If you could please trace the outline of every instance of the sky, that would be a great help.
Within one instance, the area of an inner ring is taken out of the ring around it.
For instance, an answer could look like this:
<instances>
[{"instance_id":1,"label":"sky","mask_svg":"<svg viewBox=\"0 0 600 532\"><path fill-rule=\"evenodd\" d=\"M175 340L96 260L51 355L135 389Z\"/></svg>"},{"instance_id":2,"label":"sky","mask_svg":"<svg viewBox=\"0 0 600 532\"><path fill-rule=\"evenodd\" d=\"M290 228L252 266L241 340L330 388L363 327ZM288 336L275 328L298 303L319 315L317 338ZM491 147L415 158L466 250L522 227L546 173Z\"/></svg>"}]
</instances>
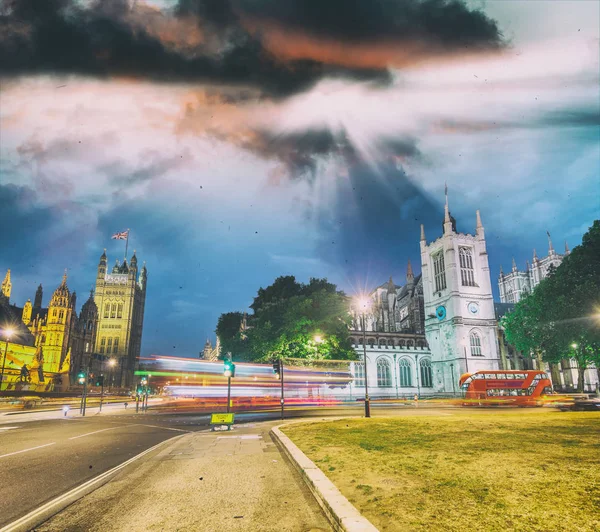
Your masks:
<instances>
[{"instance_id":1,"label":"sky","mask_svg":"<svg viewBox=\"0 0 600 532\"><path fill-rule=\"evenodd\" d=\"M501 264L508 270L513 256L522 269L535 249L545 256L548 230L557 250L575 246L600 212L600 3L592 1L315 0L0 0L0 275L11 268L14 302L21 306L41 282L45 288L45 305L67 267L69 287L77 291L80 306L94 284L99 256L106 247L109 263L124 257L124 242L111 240L111 234L130 228L129 246L148 267L148 286L142 352L196 357L223 311L246 310L257 290L281 275L327 278L349 294L380 285L392 275L398 285L404 282L407 259L418 273L420 223L430 242L441 235L445 182L459 231L474 233L476 209L484 220L494 292Z\"/></svg>"}]
</instances>

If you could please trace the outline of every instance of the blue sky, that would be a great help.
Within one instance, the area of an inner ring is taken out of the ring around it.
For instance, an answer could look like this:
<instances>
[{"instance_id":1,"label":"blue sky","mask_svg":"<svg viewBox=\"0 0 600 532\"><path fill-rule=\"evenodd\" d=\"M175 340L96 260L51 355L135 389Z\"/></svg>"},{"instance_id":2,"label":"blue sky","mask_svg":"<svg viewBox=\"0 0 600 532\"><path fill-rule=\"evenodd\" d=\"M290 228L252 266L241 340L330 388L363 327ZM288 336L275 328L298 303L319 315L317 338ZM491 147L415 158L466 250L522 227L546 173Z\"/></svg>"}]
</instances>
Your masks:
<instances>
[{"instance_id":1,"label":"blue sky","mask_svg":"<svg viewBox=\"0 0 600 532\"><path fill-rule=\"evenodd\" d=\"M246 8L242 0L228 17L208 13L202 0L184 2L138 2L135 9L125 9L122 2L104 2L101 14L91 2L73 2L74 20L82 25L97 15L153 38L169 55L146 61L140 50L107 47L93 53L103 61L101 73L79 58L58 53L35 51L38 37L63 23L51 12L44 27L27 22L27 13L9 13L1 20L0 59L8 59L0 101L0 271L13 270L13 301L21 305L43 283L46 301L68 267L70 288L77 290L81 305L94 282L98 258L106 246L109 260L123 259L124 243L109 240L112 233L131 227L130 249L147 262L149 278L142 352L195 356L213 333L219 313L246 308L259 287L268 285L279 275L326 277L349 293L383 283L391 275L401 284L408 258L419 271L419 226L424 223L428 241L440 235L445 181L449 189L450 206L461 232L474 231L476 208L482 212L494 285L501 263L508 269L513 256L522 267L535 249L544 254L549 230L557 250L576 245L600 211L599 5L594 2L462 2L456 29L408 35L374 16L358 34L351 15L334 28L327 17L308 9L313 2L297 0L284 5L303 9L301 18L266 0ZM242 56L260 67L239 72L228 63L213 65L231 34L251 35L259 27L263 54ZM477 27L464 51L459 37L461 18ZM21 38L30 39L31 55L10 52ZM406 10L417 1L389 2ZM261 62L266 52L276 59L265 67ZM196 57L211 57L210 69ZM368 11L377 2L358 4ZM129 69L128 52L137 60Z\"/></svg>"}]
</instances>

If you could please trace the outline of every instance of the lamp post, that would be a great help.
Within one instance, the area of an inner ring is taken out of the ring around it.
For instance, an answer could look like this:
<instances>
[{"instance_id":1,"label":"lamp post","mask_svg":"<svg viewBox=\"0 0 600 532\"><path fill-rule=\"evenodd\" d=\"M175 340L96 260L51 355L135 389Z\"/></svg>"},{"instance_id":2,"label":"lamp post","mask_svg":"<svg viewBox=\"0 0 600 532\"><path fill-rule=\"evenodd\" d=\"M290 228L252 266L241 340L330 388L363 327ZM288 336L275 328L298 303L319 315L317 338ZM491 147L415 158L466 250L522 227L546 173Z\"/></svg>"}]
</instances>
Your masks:
<instances>
[{"instance_id":1,"label":"lamp post","mask_svg":"<svg viewBox=\"0 0 600 532\"><path fill-rule=\"evenodd\" d=\"M364 370L365 398L365 418L371 418L370 409L370 400L368 392L368 372L367 365L366 342L366 312L370 306L370 300L366 297L362 297L357 300L357 305L361 312L362 322L363 344Z\"/></svg>"},{"instance_id":2,"label":"lamp post","mask_svg":"<svg viewBox=\"0 0 600 532\"><path fill-rule=\"evenodd\" d=\"M5 348L3 358L2 367L0 375L0 391L2 386L4 382L4 373L9 341L14 331L11 329L6 329L4 330L5 340Z\"/></svg>"},{"instance_id":3,"label":"lamp post","mask_svg":"<svg viewBox=\"0 0 600 532\"><path fill-rule=\"evenodd\" d=\"M454 364L452 363L450 363L451 374L452 378L452 391L453 397L455 394L455 387L454 368Z\"/></svg>"}]
</instances>

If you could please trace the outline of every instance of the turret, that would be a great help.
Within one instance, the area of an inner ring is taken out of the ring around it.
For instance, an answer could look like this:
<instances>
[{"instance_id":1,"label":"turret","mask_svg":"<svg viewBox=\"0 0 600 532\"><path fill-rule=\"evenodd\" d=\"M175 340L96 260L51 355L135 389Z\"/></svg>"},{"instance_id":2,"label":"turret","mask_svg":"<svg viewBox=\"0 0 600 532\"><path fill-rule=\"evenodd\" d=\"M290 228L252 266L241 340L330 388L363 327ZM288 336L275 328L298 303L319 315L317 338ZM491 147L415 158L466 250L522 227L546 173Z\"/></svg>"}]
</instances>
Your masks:
<instances>
[{"instance_id":1,"label":"turret","mask_svg":"<svg viewBox=\"0 0 600 532\"><path fill-rule=\"evenodd\" d=\"M120 270L120 263L118 259L116 259L115 264L112 269L112 273L114 274L118 274Z\"/></svg>"},{"instance_id":2,"label":"turret","mask_svg":"<svg viewBox=\"0 0 600 532\"><path fill-rule=\"evenodd\" d=\"M565 255L569 255L570 253L569 247L567 242L565 239Z\"/></svg>"},{"instance_id":3,"label":"turret","mask_svg":"<svg viewBox=\"0 0 600 532\"><path fill-rule=\"evenodd\" d=\"M8 301L10 298L12 288L11 279L11 271L9 268L6 273L5 277L1 285L0 291L2 296L4 296Z\"/></svg>"},{"instance_id":4,"label":"turret","mask_svg":"<svg viewBox=\"0 0 600 532\"><path fill-rule=\"evenodd\" d=\"M31 301L32 300L28 299L24 306L22 314L22 320L25 325L27 325L31 322L32 310L32 306Z\"/></svg>"},{"instance_id":5,"label":"turret","mask_svg":"<svg viewBox=\"0 0 600 532\"><path fill-rule=\"evenodd\" d=\"M41 283L37 288L34 300L33 308L34 312L35 310L39 310L42 308L43 292L43 288Z\"/></svg>"},{"instance_id":6,"label":"turret","mask_svg":"<svg viewBox=\"0 0 600 532\"><path fill-rule=\"evenodd\" d=\"M443 231L444 235L452 233L453 226L449 210L448 195L448 190L446 185L445 190L445 197L444 216Z\"/></svg>"},{"instance_id":7,"label":"turret","mask_svg":"<svg viewBox=\"0 0 600 532\"><path fill-rule=\"evenodd\" d=\"M549 256L554 255L555 253L551 239L550 233L547 230L547 234L549 246Z\"/></svg>"},{"instance_id":8,"label":"turret","mask_svg":"<svg viewBox=\"0 0 600 532\"><path fill-rule=\"evenodd\" d=\"M512 270L513 272L517 272L517 267L516 262L513 256L512 261Z\"/></svg>"},{"instance_id":9,"label":"turret","mask_svg":"<svg viewBox=\"0 0 600 532\"><path fill-rule=\"evenodd\" d=\"M97 275L98 279L104 279L107 269L107 262L106 249L104 249L103 253L100 258L98 266L98 273Z\"/></svg>"}]
</instances>

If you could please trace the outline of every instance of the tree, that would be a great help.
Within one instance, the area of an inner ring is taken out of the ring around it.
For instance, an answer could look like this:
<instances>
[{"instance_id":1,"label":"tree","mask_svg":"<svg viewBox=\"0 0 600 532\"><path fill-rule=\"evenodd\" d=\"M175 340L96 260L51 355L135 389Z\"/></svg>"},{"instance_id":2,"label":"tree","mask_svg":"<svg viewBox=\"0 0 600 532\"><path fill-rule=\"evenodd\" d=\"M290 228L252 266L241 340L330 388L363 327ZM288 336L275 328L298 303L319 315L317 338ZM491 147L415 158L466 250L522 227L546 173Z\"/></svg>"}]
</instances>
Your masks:
<instances>
[{"instance_id":1,"label":"tree","mask_svg":"<svg viewBox=\"0 0 600 532\"><path fill-rule=\"evenodd\" d=\"M222 356L230 352L238 360L243 360L247 358L246 348L241 333L241 326L244 315L240 312L230 312L222 314L219 318L216 329L216 333L219 338L221 345L221 352Z\"/></svg>"},{"instance_id":2,"label":"tree","mask_svg":"<svg viewBox=\"0 0 600 532\"><path fill-rule=\"evenodd\" d=\"M223 347L228 349L235 357L259 361L267 361L284 358L300 358L311 360L342 359L346 360L355 358L355 352L351 347L349 332L351 317L349 313L349 301L343 292L337 290L336 286L325 279L310 279L308 284L298 283L293 276L278 277L268 288L260 288L251 307L255 312L248 317L248 327L243 339L239 333L241 317L240 313L230 313L220 316L217 331L227 335L227 340L219 334Z\"/></svg>"},{"instance_id":3,"label":"tree","mask_svg":"<svg viewBox=\"0 0 600 532\"><path fill-rule=\"evenodd\" d=\"M578 363L578 390L583 392L585 371L592 362L600 370L600 221L597 220L583 237L581 245L576 247L548 277L541 281L534 291L519 302L513 311L504 317L503 323L508 341L525 354L535 354L541 356L547 362L556 363L565 358L574 358Z\"/></svg>"}]
</instances>

